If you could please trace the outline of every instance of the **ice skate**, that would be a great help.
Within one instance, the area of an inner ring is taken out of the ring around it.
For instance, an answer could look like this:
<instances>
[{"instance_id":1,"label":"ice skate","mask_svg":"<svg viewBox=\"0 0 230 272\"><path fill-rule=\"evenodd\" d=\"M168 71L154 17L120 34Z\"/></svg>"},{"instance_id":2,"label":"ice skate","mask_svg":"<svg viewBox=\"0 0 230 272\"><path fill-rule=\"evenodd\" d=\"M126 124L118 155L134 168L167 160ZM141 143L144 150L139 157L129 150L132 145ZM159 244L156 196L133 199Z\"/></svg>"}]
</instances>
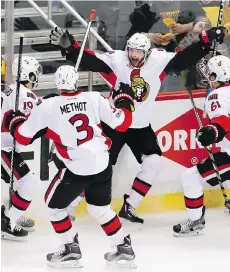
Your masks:
<instances>
[{"instance_id":1,"label":"ice skate","mask_svg":"<svg viewBox=\"0 0 230 272\"><path fill-rule=\"evenodd\" d=\"M135 263L134 264L135 254L131 245L131 240L130 235L129 235L124 238L124 243L116 246L116 251L114 252L110 252L105 254L104 257L107 262L107 265L112 266L124 267L135 268L137 267Z\"/></svg>"},{"instance_id":2,"label":"ice skate","mask_svg":"<svg viewBox=\"0 0 230 272\"><path fill-rule=\"evenodd\" d=\"M5 206L2 206L1 209L1 238L5 240L20 241L27 241L28 233L27 231L22 229L19 225L16 225L12 231L11 227L10 220L5 214Z\"/></svg>"},{"instance_id":3,"label":"ice skate","mask_svg":"<svg viewBox=\"0 0 230 272\"><path fill-rule=\"evenodd\" d=\"M69 243L61 246L59 250L53 253L49 253L47 256L47 263L49 266L56 267L82 267L81 263L78 261L80 260L82 256L81 251L79 245L78 239L78 235L76 234L72 243Z\"/></svg>"},{"instance_id":4,"label":"ice skate","mask_svg":"<svg viewBox=\"0 0 230 272\"><path fill-rule=\"evenodd\" d=\"M119 217L123 218L131 222L144 224L144 220L136 215L135 213L135 209L126 201L129 196L125 194L124 197L124 202L122 207L118 215L119 215Z\"/></svg>"},{"instance_id":5,"label":"ice skate","mask_svg":"<svg viewBox=\"0 0 230 272\"><path fill-rule=\"evenodd\" d=\"M203 207L203 213L200 219L193 221L190 219L185 220L178 224L173 226L173 235L177 237L186 236L192 236L201 235L203 234L203 230L205 227L205 218L204 220L205 207Z\"/></svg>"},{"instance_id":6,"label":"ice skate","mask_svg":"<svg viewBox=\"0 0 230 272\"><path fill-rule=\"evenodd\" d=\"M35 231L34 225L35 225L34 221L32 219L24 217L25 216L22 216L16 221L17 225L18 225L23 229L29 232L31 232Z\"/></svg>"}]
</instances>

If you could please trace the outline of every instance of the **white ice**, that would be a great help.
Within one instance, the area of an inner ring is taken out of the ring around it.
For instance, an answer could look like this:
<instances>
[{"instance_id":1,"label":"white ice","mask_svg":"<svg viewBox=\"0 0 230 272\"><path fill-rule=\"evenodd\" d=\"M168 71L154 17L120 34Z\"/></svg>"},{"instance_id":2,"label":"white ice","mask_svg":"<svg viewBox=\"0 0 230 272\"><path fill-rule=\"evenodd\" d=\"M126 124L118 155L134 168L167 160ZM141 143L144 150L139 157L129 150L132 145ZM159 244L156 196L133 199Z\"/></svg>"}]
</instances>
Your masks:
<instances>
[{"instance_id":1,"label":"white ice","mask_svg":"<svg viewBox=\"0 0 230 272\"><path fill-rule=\"evenodd\" d=\"M176 238L172 236L172 226L181 220L185 219L186 215L185 211L179 212L168 212L144 216L145 224L141 230L134 230L134 227L128 227L131 231L132 242L136 255L136 263L138 268L132 271L151 272L205 272L230 271L230 216L224 213L222 209L207 209L205 234L201 236L191 237ZM83 256L82 260L83 268L65 268L57 269L46 266L46 254L55 250L58 243L58 239L49 223L37 223L36 232L30 234L27 242L21 243L16 242L2 241L2 271L7 272L33 272L78 271L82 272L127 271L127 269L117 269L107 267L103 258L104 254L110 247L107 237L103 234L102 230L92 218L86 216L82 217L78 217L74 224L74 228L79 234L79 240Z\"/></svg>"}]
</instances>

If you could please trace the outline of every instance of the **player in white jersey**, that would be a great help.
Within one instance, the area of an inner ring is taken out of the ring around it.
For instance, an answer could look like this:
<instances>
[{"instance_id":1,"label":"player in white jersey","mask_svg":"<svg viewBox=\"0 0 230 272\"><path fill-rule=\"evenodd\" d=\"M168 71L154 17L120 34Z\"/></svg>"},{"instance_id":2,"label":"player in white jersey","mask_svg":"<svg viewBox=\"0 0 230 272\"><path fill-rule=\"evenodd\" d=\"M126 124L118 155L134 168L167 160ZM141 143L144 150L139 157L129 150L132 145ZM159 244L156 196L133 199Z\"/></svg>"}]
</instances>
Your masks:
<instances>
[{"instance_id":1,"label":"player in white jersey","mask_svg":"<svg viewBox=\"0 0 230 272\"><path fill-rule=\"evenodd\" d=\"M26 163L20 155L20 145L16 143L16 151L14 155L13 190L11 197L11 207L8 212L8 216L5 215L5 208L3 205L1 210L2 220L1 230L3 239L18 240L26 240L28 233L26 230L33 231L33 227L34 223L33 220L24 218L23 215L29 206L39 183L39 181L31 171ZM5 125L5 122L7 114L15 110L16 88L16 82L3 89L1 96L1 109L2 113L1 122L1 174L2 178L6 183L10 183L11 167L11 159L13 147L13 138ZM37 82L39 74L42 72L41 66L36 59L27 56L23 56L21 62L21 75L19 99L19 110L28 116L31 110L35 107L38 102L38 99L32 91L32 89ZM15 81L17 77L18 59L13 62L12 71ZM23 231L18 225L19 225L25 229Z\"/></svg>"},{"instance_id":2,"label":"player in white jersey","mask_svg":"<svg viewBox=\"0 0 230 272\"><path fill-rule=\"evenodd\" d=\"M222 181L230 180L230 58L223 56L217 56L210 59L207 65L208 69L208 75L207 77L213 89L205 100L205 108L211 123L198 131L197 137L202 146L209 146L214 143L219 143L221 150L213 155L219 171ZM219 184L210 158L209 157L192 168L186 170L182 177L182 182L184 190L185 205L187 209L188 219L173 227L174 235L179 236L195 235L202 234L205 226L205 221L204 217L205 213L205 208L203 200L204 196L203 191L203 184L207 183L212 186L215 186Z\"/></svg>"},{"instance_id":3,"label":"player in white jersey","mask_svg":"<svg viewBox=\"0 0 230 272\"><path fill-rule=\"evenodd\" d=\"M141 166L141 170L134 180L130 195L124 195L124 204L119 214L119 216L134 222L138 222L143 223L143 219L136 216L134 209L138 206L150 189L155 180L161 167L161 150L158 144L156 136L151 127L150 123L154 117L154 113L152 113L152 106L160 88L162 80L169 72L176 71L180 71L194 65L209 52L213 40L216 39L222 44L223 40L225 29L221 27L216 35L217 27L203 32L200 36L200 41L191 45L182 51L176 54L167 52L162 49L151 49L151 43L147 35L142 33L135 33L128 41L125 51L116 50L111 53L98 54L85 48L81 63L82 68L88 70L95 72L100 72L102 76L116 88L122 82L130 85L135 93L135 110L131 127L124 133L120 133L112 130L104 124L103 129L105 133L112 141L112 146L110 150L110 157L113 165L116 163L118 155L123 146L127 144ZM79 45L69 33L59 28L57 28L50 33L50 42L57 45L62 48L62 53L69 60L76 62L80 49Z\"/></svg>"},{"instance_id":4,"label":"player in white jersey","mask_svg":"<svg viewBox=\"0 0 230 272\"><path fill-rule=\"evenodd\" d=\"M48 264L52 266L80 266L79 260L82 256L78 240L78 235L74 235L71 222L66 209L69 204L84 190L88 211L98 222L113 244L117 246L117 251L105 254L105 259L110 262L121 260L127 261L130 266L135 256L131 244L131 240L129 235L125 236L120 221L115 212L111 210L110 206L111 198L111 185L112 167L109 162L109 155L108 151L110 142L103 134L101 127L101 121L105 122L114 129L122 132L128 129L132 122L132 113L134 101L134 94L131 88L127 85L123 85L115 92L113 96L116 108L109 105L109 101L102 96L97 92L82 92L77 90L76 83L78 79L78 75L75 71L74 67L67 65L58 68L55 75L56 88L60 91L61 95L44 101L32 111L30 116L26 122L22 113L10 113L7 117L7 125L10 131L15 137L20 144L27 145L31 143L36 135L44 135L53 140L57 151L58 157L64 162L65 168L60 169L50 184L45 195L45 200L48 207L51 224L61 240L61 247L59 251L47 255Z\"/></svg>"}]
</instances>

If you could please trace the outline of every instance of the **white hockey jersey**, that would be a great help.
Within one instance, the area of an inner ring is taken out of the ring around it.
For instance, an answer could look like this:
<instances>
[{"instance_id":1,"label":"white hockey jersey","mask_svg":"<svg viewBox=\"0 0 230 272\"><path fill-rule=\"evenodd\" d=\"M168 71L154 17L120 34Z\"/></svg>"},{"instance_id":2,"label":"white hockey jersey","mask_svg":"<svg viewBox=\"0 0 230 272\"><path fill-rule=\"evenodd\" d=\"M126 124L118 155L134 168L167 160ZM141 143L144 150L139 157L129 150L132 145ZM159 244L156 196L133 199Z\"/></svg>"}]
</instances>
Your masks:
<instances>
[{"instance_id":1,"label":"white hockey jersey","mask_svg":"<svg viewBox=\"0 0 230 272\"><path fill-rule=\"evenodd\" d=\"M103 134L101 127L101 121L107 124L111 127L119 131L125 131L130 125L132 121L132 113L125 109L118 109L111 107L108 100L103 97L97 92L78 92L73 94L69 94L63 93L61 96L48 99L43 102L32 111L27 121L22 124L15 132L15 139L21 144L25 145L30 144L34 136L43 134L54 141L58 156L65 164L68 169L72 172L79 175L91 175L96 174L104 170L108 166L109 158L108 149L109 141Z\"/></svg>"},{"instance_id":2,"label":"white hockey jersey","mask_svg":"<svg viewBox=\"0 0 230 272\"><path fill-rule=\"evenodd\" d=\"M9 131L5 126L5 120L6 114L10 111L15 111L16 88L16 84L10 84L1 94L1 150L3 150L9 152L13 150L13 138L9 132ZM29 115L31 111L37 104L39 100L35 94L32 91L21 84L20 86L19 99L19 107L18 109L27 116ZM19 152L20 148L20 144L16 144L16 152Z\"/></svg>"},{"instance_id":3,"label":"white hockey jersey","mask_svg":"<svg viewBox=\"0 0 230 272\"><path fill-rule=\"evenodd\" d=\"M205 108L208 115L212 123L217 123L223 127L228 132L224 138L219 144L222 152L227 152L230 156L230 84L214 90L210 93L206 99L205 104Z\"/></svg>"},{"instance_id":4,"label":"white hockey jersey","mask_svg":"<svg viewBox=\"0 0 230 272\"><path fill-rule=\"evenodd\" d=\"M135 69L131 66L129 61L127 57L127 53L124 51L117 50L112 53L95 54L97 58L98 58L105 62L113 71L117 78L115 88L116 90L118 87L120 82L126 83L130 85L135 93L135 110L133 113L133 120L131 128L141 128L149 126L152 120L152 110L153 104L161 86L161 83L165 75L164 69L169 62L175 55L175 53L170 53L160 49L153 49L146 62L139 68Z\"/></svg>"}]
</instances>

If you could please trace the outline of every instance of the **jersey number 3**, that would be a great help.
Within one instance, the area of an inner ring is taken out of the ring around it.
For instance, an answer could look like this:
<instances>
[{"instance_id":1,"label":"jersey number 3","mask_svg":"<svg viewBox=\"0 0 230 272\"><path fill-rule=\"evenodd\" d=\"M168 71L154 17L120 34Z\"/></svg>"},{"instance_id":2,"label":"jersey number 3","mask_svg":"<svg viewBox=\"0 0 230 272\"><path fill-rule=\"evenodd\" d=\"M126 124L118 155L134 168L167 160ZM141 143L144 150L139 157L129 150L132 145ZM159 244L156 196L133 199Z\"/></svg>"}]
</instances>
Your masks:
<instances>
[{"instance_id":1,"label":"jersey number 3","mask_svg":"<svg viewBox=\"0 0 230 272\"><path fill-rule=\"evenodd\" d=\"M89 125L89 121L88 117L84 114L77 114L75 115L69 119L69 121L73 126L77 121L81 121L83 123L80 125L76 126L76 129L78 133L85 131L86 133L86 137L82 139L77 139L77 145L80 145L91 140L93 137L94 132L92 127L90 126Z\"/></svg>"}]
</instances>

